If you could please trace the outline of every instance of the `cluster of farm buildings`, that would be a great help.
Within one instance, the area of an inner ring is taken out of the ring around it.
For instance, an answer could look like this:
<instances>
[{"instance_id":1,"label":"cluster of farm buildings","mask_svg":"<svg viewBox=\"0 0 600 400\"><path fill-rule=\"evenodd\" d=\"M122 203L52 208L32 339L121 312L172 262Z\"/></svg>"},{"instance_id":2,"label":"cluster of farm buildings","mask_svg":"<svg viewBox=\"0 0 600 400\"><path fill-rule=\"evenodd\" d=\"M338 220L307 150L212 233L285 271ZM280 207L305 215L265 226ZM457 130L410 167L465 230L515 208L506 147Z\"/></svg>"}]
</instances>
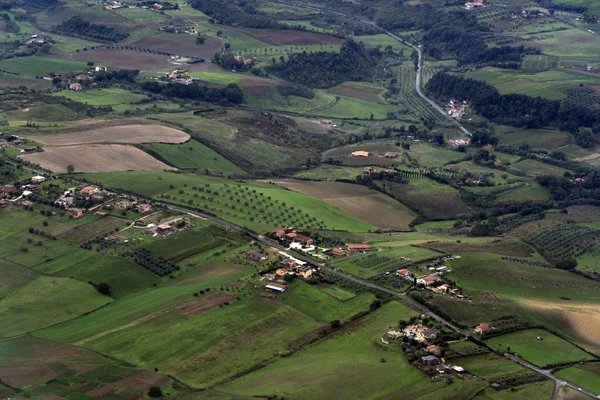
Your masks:
<instances>
[{"instance_id":1,"label":"cluster of farm buildings","mask_svg":"<svg viewBox=\"0 0 600 400\"><path fill-rule=\"evenodd\" d=\"M459 120L465 115L465 111L468 107L468 104L466 100L461 101L451 98L445 106L447 110L448 115L457 120Z\"/></svg>"},{"instance_id":2,"label":"cluster of farm buildings","mask_svg":"<svg viewBox=\"0 0 600 400\"><path fill-rule=\"evenodd\" d=\"M75 76L71 78L68 86L69 90L74 91L80 91L84 89L87 85L87 81L92 79L94 75L94 72L100 72L107 71L109 67L101 66L96 66L93 71L89 71L86 73L82 73ZM49 74L44 76L43 79L46 80L52 80L56 77L62 77L53 73ZM89 86L93 88L98 86L97 82L92 82Z\"/></svg>"},{"instance_id":3,"label":"cluster of farm buildings","mask_svg":"<svg viewBox=\"0 0 600 400\"><path fill-rule=\"evenodd\" d=\"M39 146L27 145L28 141L24 138L17 136L18 135L6 134L0 131L0 149L2 148L13 147L19 149L23 153L30 153L35 152L40 150Z\"/></svg>"}]
</instances>

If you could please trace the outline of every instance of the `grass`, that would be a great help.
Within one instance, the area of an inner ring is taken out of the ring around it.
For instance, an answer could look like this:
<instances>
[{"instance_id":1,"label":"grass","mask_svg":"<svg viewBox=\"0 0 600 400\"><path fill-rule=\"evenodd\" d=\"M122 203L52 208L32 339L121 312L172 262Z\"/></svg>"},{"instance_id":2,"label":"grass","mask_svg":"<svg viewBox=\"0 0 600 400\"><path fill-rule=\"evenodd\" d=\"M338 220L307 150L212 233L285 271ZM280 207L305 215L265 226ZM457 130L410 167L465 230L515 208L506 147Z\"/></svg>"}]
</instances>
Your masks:
<instances>
[{"instance_id":1,"label":"grass","mask_svg":"<svg viewBox=\"0 0 600 400\"><path fill-rule=\"evenodd\" d=\"M565 169L530 159L527 159L512 165L512 167L517 169L525 173L529 176L551 175L554 176L562 177L566 171Z\"/></svg>"},{"instance_id":2,"label":"grass","mask_svg":"<svg viewBox=\"0 0 600 400\"><path fill-rule=\"evenodd\" d=\"M350 119L354 118L363 119L370 119L370 115L373 114L373 119L387 119L387 113L396 110L395 106L388 104L380 104L364 100L354 99L349 97L337 96L340 99L332 105L318 110L309 111L312 115L325 117Z\"/></svg>"},{"instance_id":3,"label":"grass","mask_svg":"<svg viewBox=\"0 0 600 400\"><path fill-rule=\"evenodd\" d=\"M524 94L534 97L542 97L548 99L563 99L567 97L565 89L583 84L600 83L600 78L582 74L571 73L559 70L555 70L545 71L533 74L525 73L518 71L488 67L471 73L466 74L466 77L484 81L495 87L500 93L505 94L511 93Z\"/></svg>"},{"instance_id":4,"label":"grass","mask_svg":"<svg viewBox=\"0 0 600 400\"><path fill-rule=\"evenodd\" d=\"M354 39L355 41L364 43L371 46L381 46L383 51L387 46L392 46L395 52L403 52L404 58L409 59L411 52L412 54L413 49L403 44L389 36L385 34L375 34L377 35L355 36Z\"/></svg>"},{"instance_id":5,"label":"grass","mask_svg":"<svg viewBox=\"0 0 600 400\"><path fill-rule=\"evenodd\" d=\"M338 286L331 286L321 289L322 291L339 300L344 301L348 300L356 296L356 293L350 291L346 289L342 288Z\"/></svg>"},{"instance_id":6,"label":"grass","mask_svg":"<svg viewBox=\"0 0 600 400\"><path fill-rule=\"evenodd\" d=\"M75 101L95 106L101 106L126 104L132 102L136 102L147 98L146 95L132 93L126 90L118 88L106 88L104 89L99 89L80 91L66 91L56 92L55 95L59 96L63 96Z\"/></svg>"},{"instance_id":7,"label":"grass","mask_svg":"<svg viewBox=\"0 0 600 400\"><path fill-rule=\"evenodd\" d=\"M0 303L0 318L3 322L0 328L0 337L5 338L37 330L72 319L111 302L110 297L101 295L89 284L68 278L41 276L21 287L18 291L3 299Z\"/></svg>"},{"instance_id":8,"label":"grass","mask_svg":"<svg viewBox=\"0 0 600 400\"><path fill-rule=\"evenodd\" d=\"M324 33L328 33L333 31L332 29L328 29L319 27L312 25L310 21L302 20L280 20L279 23L295 27L300 26L304 28L305 29L315 32Z\"/></svg>"},{"instance_id":9,"label":"grass","mask_svg":"<svg viewBox=\"0 0 600 400\"><path fill-rule=\"evenodd\" d=\"M501 142L505 143L509 143L516 146L523 144L528 144L535 149L540 149L553 150L566 145L570 143L571 137L569 133L564 131L545 129L523 129L523 130L512 127L499 125L495 128Z\"/></svg>"},{"instance_id":10,"label":"grass","mask_svg":"<svg viewBox=\"0 0 600 400\"><path fill-rule=\"evenodd\" d=\"M351 180L362 174L363 167L346 167L327 165L319 165L317 168L301 171L294 174L294 177L304 179L322 181L334 181L338 179L349 179Z\"/></svg>"},{"instance_id":11,"label":"grass","mask_svg":"<svg viewBox=\"0 0 600 400\"><path fill-rule=\"evenodd\" d=\"M122 8L114 11L116 13L136 23L136 25L139 25L164 22L166 19L166 17L158 12L153 11L139 8L129 9L131 8Z\"/></svg>"},{"instance_id":12,"label":"grass","mask_svg":"<svg viewBox=\"0 0 600 400\"><path fill-rule=\"evenodd\" d=\"M33 269L43 274L48 274L52 275L57 273L73 265L77 264L94 256L94 253L88 250L76 249L55 259L38 265Z\"/></svg>"},{"instance_id":13,"label":"grass","mask_svg":"<svg viewBox=\"0 0 600 400\"><path fill-rule=\"evenodd\" d=\"M493 400L514 400L530 398L541 399L552 399L554 388L554 383L549 380L541 382L537 382L502 390L497 390L489 388L484 391L481 395L476 397L478 400L479 398Z\"/></svg>"},{"instance_id":14,"label":"grass","mask_svg":"<svg viewBox=\"0 0 600 400\"><path fill-rule=\"evenodd\" d=\"M402 247L397 247L383 248L379 251L375 253L368 253L359 257L335 262L334 266L350 274L363 278L368 278L380 274L398 269L403 268L405 263L399 257L408 257L413 262L440 255L440 252L413 246L406 246Z\"/></svg>"},{"instance_id":15,"label":"grass","mask_svg":"<svg viewBox=\"0 0 600 400\"><path fill-rule=\"evenodd\" d=\"M368 310L371 302L375 300L375 296L370 293L365 293L355 296L348 300L342 301L313 286L301 281L295 281L285 293L278 297L278 301L290 306L312 317L321 322L328 323L334 320L346 321L351 317L360 312Z\"/></svg>"},{"instance_id":16,"label":"grass","mask_svg":"<svg viewBox=\"0 0 600 400\"><path fill-rule=\"evenodd\" d=\"M539 49L548 55L566 56L571 57L571 56L584 57L595 54L600 54L600 42L592 34L576 29L569 29L565 30L552 32L550 35L546 35L542 38L538 38L534 41L525 42L525 44ZM549 36L547 39L545 36ZM514 44L519 45L520 43Z\"/></svg>"},{"instance_id":17,"label":"grass","mask_svg":"<svg viewBox=\"0 0 600 400\"><path fill-rule=\"evenodd\" d=\"M17 73L22 76L29 77L41 77L52 72L59 74L75 71L84 71L87 67L86 63L73 62L33 56L28 57L24 57L0 60L0 69Z\"/></svg>"},{"instance_id":18,"label":"grass","mask_svg":"<svg viewBox=\"0 0 600 400\"><path fill-rule=\"evenodd\" d=\"M4 240L0 249L0 256L19 264L29 267L33 267L44 262L55 258L74 250L74 248L62 240L54 240L44 239L39 236L26 233L20 233ZM28 239L32 239L32 243L28 243ZM22 249L28 249L25 251Z\"/></svg>"},{"instance_id":19,"label":"grass","mask_svg":"<svg viewBox=\"0 0 600 400\"><path fill-rule=\"evenodd\" d=\"M179 145L157 143L145 145L146 148L158 154L169 163L181 169L194 169L207 170L228 175L242 175L246 172L227 159L207 146L193 139L186 143Z\"/></svg>"},{"instance_id":20,"label":"grass","mask_svg":"<svg viewBox=\"0 0 600 400\"><path fill-rule=\"evenodd\" d=\"M30 281L36 278L37 274L26 268L20 266L9 261L0 259L0 275L4 276L0 284L0 299L2 299L13 293Z\"/></svg>"},{"instance_id":21,"label":"grass","mask_svg":"<svg viewBox=\"0 0 600 400\"><path fill-rule=\"evenodd\" d=\"M247 396L260 395L267 393L295 399L330 399L333 391L337 398L377 399L412 384L419 383L423 384L429 379L409 364L399 347L393 346L385 347L380 341L380 336L400 319L407 319L415 313L395 301L385 305L375 312L306 348L261 369L220 386L221 391Z\"/></svg>"},{"instance_id":22,"label":"grass","mask_svg":"<svg viewBox=\"0 0 600 400\"><path fill-rule=\"evenodd\" d=\"M63 240L74 245L78 245L93 239L99 236L105 236L112 233L116 230L121 229L130 224L127 220L109 215L106 216L82 226L77 226L72 230L61 236ZM81 218L86 218L85 216Z\"/></svg>"},{"instance_id":23,"label":"grass","mask_svg":"<svg viewBox=\"0 0 600 400\"><path fill-rule=\"evenodd\" d=\"M210 177L167 173L124 172L113 173L83 174L79 176L112 188L124 188L136 193L153 197L163 194L170 197L162 199L179 204L204 209L240 226L246 226L259 232L271 230L296 220L296 227L306 227L319 224L330 228L353 231L377 230L374 226L364 223L321 200L283 189L278 186L255 182L236 183L230 180ZM193 190L190 186L207 187L212 191L218 192L221 196L216 198L208 193ZM233 196L235 200L230 200L228 196ZM227 194L227 190L233 191ZM236 200L239 196L240 202Z\"/></svg>"},{"instance_id":24,"label":"grass","mask_svg":"<svg viewBox=\"0 0 600 400\"><path fill-rule=\"evenodd\" d=\"M548 189L536 183L531 184L517 189L504 192L497 196L497 199L501 201L522 200L546 200L551 199L551 195Z\"/></svg>"},{"instance_id":25,"label":"grass","mask_svg":"<svg viewBox=\"0 0 600 400\"><path fill-rule=\"evenodd\" d=\"M462 357L455 360L453 362L459 365L472 374L492 382L496 379L502 376L515 374L526 370L518 364L510 360L492 353L485 354L467 357Z\"/></svg>"},{"instance_id":26,"label":"grass","mask_svg":"<svg viewBox=\"0 0 600 400\"><path fill-rule=\"evenodd\" d=\"M574 383L579 386L595 393L600 393L600 371L599 364L589 364L585 365L581 365L559 370L555 375Z\"/></svg>"},{"instance_id":27,"label":"grass","mask_svg":"<svg viewBox=\"0 0 600 400\"><path fill-rule=\"evenodd\" d=\"M544 330L536 329L529 329L497 336L485 341L506 351L510 348L510 353L516 353L521 357L530 362L538 366L545 366L560 363L565 363L593 359L593 357L566 341ZM544 340L537 340L537 336L541 336Z\"/></svg>"},{"instance_id":28,"label":"grass","mask_svg":"<svg viewBox=\"0 0 600 400\"><path fill-rule=\"evenodd\" d=\"M121 257L106 255L96 255L59 271L57 275L72 277L80 280L84 282L107 283L113 288L113 296L120 298L132 293L149 287L154 283L158 282L159 278L149 271L133 262Z\"/></svg>"}]
</instances>

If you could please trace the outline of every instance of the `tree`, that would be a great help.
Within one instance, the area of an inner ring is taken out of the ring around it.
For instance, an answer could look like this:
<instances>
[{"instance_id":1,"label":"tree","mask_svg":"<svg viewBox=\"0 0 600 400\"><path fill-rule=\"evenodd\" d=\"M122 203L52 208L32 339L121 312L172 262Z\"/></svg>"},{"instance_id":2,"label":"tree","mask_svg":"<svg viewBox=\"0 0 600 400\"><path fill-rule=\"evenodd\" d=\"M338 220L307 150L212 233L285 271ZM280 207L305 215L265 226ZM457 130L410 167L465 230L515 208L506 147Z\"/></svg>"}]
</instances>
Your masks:
<instances>
[{"instance_id":1,"label":"tree","mask_svg":"<svg viewBox=\"0 0 600 400\"><path fill-rule=\"evenodd\" d=\"M71 174L74 173L75 169L74 165L72 164L68 164L67 167L67 173Z\"/></svg>"},{"instance_id":2,"label":"tree","mask_svg":"<svg viewBox=\"0 0 600 400\"><path fill-rule=\"evenodd\" d=\"M162 397L162 389L158 386L151 386L148 392L148 395L151 397L155 398Z\"/></svg>"},{"instance_id":3,"label":"tree","mask_svg":"<svg viewBox=\"0 0 600 400\"><path fill-rule=\"evenodd\" d=\"M111 295L113 291L112 287L107 283L98 283L100 284L96 285L96 289L101 293L107 295Z\"/></svg>"},{"instance_id":4,"label":"tree","mask_svg":"<svg viewBox=\"0 0 600 400\"><path fill-rule=\"evenodd\" d=\"M203 36L198 36L196 39L196 44L200 44L200 45L205 43L205 37Z\"/></svg>"},{"instance_id":5,"label":"tree","mask_svg":"<svg viewBox=\"0 0 600 400\"><path fill-rule=\"evenodd\" d=\"M560 269L567 270L574 270L577 266L578 265L576 260L574 258L562 260L556 263L556 267Z\"/></svg>"}]
</instances>

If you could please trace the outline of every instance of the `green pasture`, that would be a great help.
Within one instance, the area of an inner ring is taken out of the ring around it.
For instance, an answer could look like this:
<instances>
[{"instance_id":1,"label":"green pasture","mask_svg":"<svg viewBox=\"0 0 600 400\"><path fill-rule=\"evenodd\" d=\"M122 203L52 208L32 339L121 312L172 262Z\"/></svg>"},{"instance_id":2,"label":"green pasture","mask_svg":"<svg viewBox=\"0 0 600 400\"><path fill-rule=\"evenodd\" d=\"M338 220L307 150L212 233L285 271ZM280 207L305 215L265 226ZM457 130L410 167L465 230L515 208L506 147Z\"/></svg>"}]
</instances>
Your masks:
<instances>
[{"instance_id":1,"label":"green pasture","mask_svg":"<svg viewBox=\"0 0 600 400\"><path fill-rule=\"evenodd\" d=\"M224 384L218 387L221 391L238 395L249 396L267 393L295 399L330 399L333 389L339 398L379 399L404 387L416 383L427 385L428 378L410 364L400 348L394 345L385 346L380 340L381 336L400 319L407 319L415 313L396 301L385 305L375 312L329 336L285 358L281 358L266 367Z\"/></svg>"},{"instance_id":2,"label":"green pasture","mask_svg":"<svg viewBox=\"0 0 600 400\"><path fill-rule=\"evenodd\" d=\"M316 168L301 171L294 174L294 177L297 178L321 181L334 181L338 179L349 179L351 180L362 174L363 167L347 167L328 165L321 165Z\"/></svg>"},{"instance_id":3,"label":"green pasture","mask_svg":"<svg viewBox=\"0 0 600 400\"><path fill-rule=\"evenodd\" d=\"M596 393L600 393L600 364L595 364L591 364L579 365L559 370L559 371L554 374L560 378L565 379L583 388Z\"/></svg>"},{"instance_id":4,"label":"green pasture","mask_svg":"<svg viewBox=\"0 0 600 400\"><path fill-rule=\"evenodd\" d=\"M375 119L388 119L387 113L396 110L396 107L390 104L375 103L369 101L356 99L343 96L336 96L336 102L330 106L308 112L313 115L325 117L351 119L355 118L369 120L372 113L374 118Z\"/></svg>"},{"instance_id":5,"label":"green pasture","mask_svg":"<svg viewBox=\"0 0 600 400\"><path fill-rule=\"evenodd\" d=\"M292 113L312 114L313 111L325 109L333 105L336 100L334 95L320 90L314 91L314 97L310 99L298 96L289 95L284 97L275 86L263 88L267 91L265 95L257 95L248 90L245 91L244 103L252 108L294 112Z\"/></svg>"},{"instance_id":6,"label":"green pasture","mask_svg":"<svg viewBox=\"0 0 600 400\"><path fill-rule=\"evenodd\" d=\"M74 250L74 248L62 240L54 240L24 231L4 239L0 245L0 256L18 264L29 267L33 267L41 263L55 258Z\"/></svg>"},{"instance_id":7,"label":"green pasture","mask_svg":"<svg viewBox=\"0 0 600 400\"><path fill-rule=\"evenodd\" d=\"M53 72L57 74L61 74L73 71L82 71L87 68L87 64L84 63L60 60L49 58L33 56L26 57L23 57L0 60L0 69L11 72L17 73L21 76L30 77L39 77Z\"/></svg>"},{"instance_id":8,"label":"green pasture","mask_svg":"<svg viewBox=\"0 0 600 400\"><path fill-rule=\"evenodd\" d=\"M126 228L131 222L121 218L108 215L106 216L92 221L87 224L80 226L75 226L73 229L61 236L63 240L74 245L79 245L85 242L93 239L99 236L106 236L115 232L116 230Z\"/></svg>"},{"instance_id":9,"label":"green pasture","mask_svg":"<svg viewBox=\"0 0 600 400\"><path fill-rule=\"evenodd\" d=\"M547 129L520 129L508 126L496 125L496 132L501 142L507 144L518 146L522 144L528 144L535 149L539 149L554 150L567 144L571 141L571 137L569 133L563 131Z\"/></svg>"},{"instance_id":10,"label":"green pasture","mask_svg":"<svg viewBox=\"0 0 600 400\"><path fill-rule=\"evenodd\" d=\"M458 358L452 362L463 367L467 372L492 382L496 379L503 376L515 374L526 371L523 367L513 361L503 357L499 356L494 353L489 353L485 354Z\"/></svg>"},{"instance_id":11,"label":"green pasture","mask_svg":"<svg viewBox=\"0 0 600 400\"><path fill-rule=\"evenodd\" d=\"M417 262L421 260L440 255L440 252L424 248L412 246L406 246L402 247L384 247L379 251L344 260L334 262L334 266L350 274L363 278L367 278L387 272L394 272L398 269L404 268L406 263L399 258L404 257L410 258L410 262Z\"/></svg>"},{"instance_id":12,"label":"green pasture","mask_svg":"<svg viewBox=\"0 0 600 400\"><path fill-rule=\"evenodd\" d=\"M375 300L375 296L368 292L355 296L350 299L343 301L337 299L323 291L311 285L301 281L296 281L290 286L286 292L279 296L278 301L288 305L321 322L328 323L334 320L346 321L352 316L369 309L371 302Z\"/></svg>"},{"instance_id":13,"label":"green pasture","mask_svg":"<svg viewBox=\"0 0 600 400\"><path fill-rule=\"evenodd\" d=\"M494 400L517 400L531 398L549 400L553 398L554 388L554 383L549 380L544 380L546 381L532 383L500 390L489 388L477 396L476 399Z\"/></svg>"},{"instance_id":14,"label":"green pasture","mask_svg":"<svg viewBox=\"0 0 600 400\"><path fill-rule=\"evenodd\" d=\"M147 98L147 95L136 94L120 88L106 88L104 89L96 89L81 91L64 91L53 93L53 95L59 96L63 96L75 101L95 106L99 106L116 105L139 101Z\"/></svg>"},{"instance_id":15,"label":"green pasture","mask_svg":"<svg viewBox=\"0 0 600 400\"><path fill-rule=\"evenodd\" d=\"M0 299L3 299L13 293L26 284L37 277L36 273L24 267L6 260L0 259L0 275L4 278L0 282Z\"/></svg>"},{"instance_id":16,"label":"green pasture","mask_svg":"<svg viewBox=\"0 0 600 400\"><path fill-rule=\"evenodd\" d=\"M123 188L143 195L155 197L160 194L164 194L163 200L190 207L196 207L210 212L224 219L241 226L246 226L259 232L271 230L294 221L297 227L306 227L319 224L328 228L356 231L377 230L373 226L366 224L319 199L287 190L277 186L256 182L237 183L219 178L157 172L146 173L140 172L82 174L81 176L110 188ZM219 192L219 196L194 190L190 186L197 186ZM239 185L242 195L233 192ZM260 201L264 202L262 206L257 204ZM230 196L235 197L231 201Z\"/></svg>"},{"instance_id":17,"label":"green pasture","mask_svg":"<svg viewBox=\"0 0 600 400\"><path fill-rule=\"evenodd\" d=\"M0 318L3 322L0 328L0 337L5 338L37 330L72 319L104 305L112 301L110 297L100 294L90 284L67 278L44 276L40 276L26 284L0 302Z\"/></svg>"},{"instance_id":18,"label":"green pasture","mask_svg":"<svg viewBox=\"0 0 600 400\"><path fill-rule=\"evenodd\" d=\"M280 20L279 23L295 27L299 26L303 27L303 28L314 32L323 33L328 33L333 32L333 29L330 29L319 27L312 25L310 21L304 20Z\"/></svg>"},{"instance_id":19,"label":"green pasture","mask_svg":"<svg viewBox=\"0 0 600 400\"><path fill-rule=\"evenodd\" d=\"M511 168L516 168L521 171L525 173L529 176L538 176L542 175L563 176L566 171L565 169L552 165L543 163L535 160L527 159L512 165Z\"/></svg>"},{"instance_id":20,"label":"green pasture","mask_svg":"<svg viewBox=\"0 0 600 400\"><path fill-rule=\"evenodd\" d=\"M430 219L454 219L461 215L471 213L471 208L462 199L458 190L450 186L441 184L426 178L409 178L409 184L383 183L389 189L396 199L410 207L411 209L415 209Z\"/></svg>"},{"instance_id":21,"label":"green pasture","mask_svg":"<svg viewBox=\"0 0 600 400\"><path fill-rule=\"evenodd\" d=\"M372 46L381 46L383 51L387 46L392 46L395 52L402 52L405 59L410 59L410 54L412 53L413 49L403 44L389 36L385 34L378 34L374 35L356 36L353 39L357 42L362 42L365 44Z\"/></svg>"},{"instance_id":22,"label":"green pasture","mask_svg":"<svg viewBox=\"0 0 600 400\"><path fill-rule=\"evenodd\" d=\"M581 350L570 343L544 330L536 329L528 329L497 336L485 341L509 353L515 353L526 360L538 366L544 366L559 363L566 363L594 359L589 354ZM542 340L536 338L541 336Z\"/></svg>"},{"instance_id":23,"label":"green pasture","mask_svg":"<svg viewBox=\"0 0 600 400\"><path fill-rule=\"evenodd\" d=\"M544 53L549 55L566 56L586 56L600 54L600 43L595 36L588 32L573 28L568 30L557 31L547 34L540 34L540 37L535 37L535 35L529 35L528 38L535 38L535 40L524 42L526 45L540 49Z\"/></svg>"},{"instance_id":24,"label":"green pasture","mask_svg":"<svg viewBox=\"0 0 600 400\"><path fill-rule=\"evenodd\" d=\"M51 275L57 274L61 271L86 260L94 257L94 253L91 251L78 248L52 260L36 265L33 269L39 273Z\"/></svg>"},{"instance_id":25,"label":"green pasture","mask_svg":"<svg viewBox=\"0 0 600 400\"><path fill-rule=\"evenodd\" d=\"M205 170L228 175L244 175L245 171L240 168L224 157L209 147L193 139L183 144L164 144L160 143L148 144L143 146L158 154L169 163L181 169L194 169Z\"/></svg>"},{"instance_id":26,"label":"green pasture","mask_svg":"<svg viewBox=\"0 0 600 400\"><path fill-rule=\"evenodd\" d=\"M158 12L152 10L139 8L121 8L113 12L135 23L136 25L161 23L165 21L167 17Z\"/></svg>"},{"instance_id":27,"label":"green pasture","mask_svg":"<svg viewBox=\"0 0 600 400\"><path fill-rule=\"evenodd\" d=\"M356 296L356 293L338 286L330 286L325 288L321 289L322 291L339 300L344 301L348 300Z\"/></svg>"},{"instance_id":28,"label":"green pasture","mask_svg":"<svg viewBox=\"0 0 600 400\"><path fill-rule=\"evenodd\" d=\"M600 271L600 246L597 246L593 249L585 253L577 258L578 265L577 269L581 271L588 272ZM598 222L593 222L585 225L600 228L600 226L597 226Z\"/></svg>"},{"instance_id":29,"label":"green pasture","mask_svg":"<svg viewBox=\"0 0 600 400\"><path fill-rule=\"evenodd\" d=\"M497 196L497 200L501 201L524 200L547 200L551 199L551 195L548 189L536 183L534 183L509 191L503 192Z\"/></svg>"},{"instance_id":30,"label":"green pasture","mask_svg":"<svg viewBox=\"0 0 600 400\"><path fill-rule=\"evenodd\" d=\"M486 68L466 74L466 77L484 81L492 85L503 94L513 93L522 94L535 97L541 97L549 99L563 99L567 97L565 89L578 86L581 84L591 84L600 83L600 77L595 77L587 75L558 70L545 71L532 74L511 70L486 67Z\"/></svg>"},{"instance_id":31,"label":"green pasture","mask_svg":"<svg viewBox=\"0 0 600 400\"><path fill-rule=\"evenodd\" d=\"M85 39L78 38L76 37L64 36L60 35L62 36L52 38L58 43L53 44L53 47L63 53L72 53L78 50L82 51L84 48L88 48L94 46L98 46L100 43Z\"/></svg>"}]
</instances>

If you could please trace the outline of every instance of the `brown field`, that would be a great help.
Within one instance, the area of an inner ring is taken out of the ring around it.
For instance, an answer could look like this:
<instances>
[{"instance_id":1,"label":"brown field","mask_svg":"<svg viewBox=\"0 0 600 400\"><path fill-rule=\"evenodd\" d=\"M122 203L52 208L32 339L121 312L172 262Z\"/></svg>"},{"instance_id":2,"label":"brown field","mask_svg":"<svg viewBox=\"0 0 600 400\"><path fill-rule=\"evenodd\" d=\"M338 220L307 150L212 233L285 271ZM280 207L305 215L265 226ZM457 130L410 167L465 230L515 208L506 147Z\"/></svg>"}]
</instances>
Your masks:
<instances>
[{"instance_id":1,"label":"brown field","mask_svg":"<svg viewBox=\"0 0 600 400\"><path fill-rule=\"evenodd\" d=\"M205 39L205 43L201 45L197 44L194 36L188 35L165 33L160 33L156 35L146 37L130 45L134 46L161 51L182 56L190 56L208 59L213 57L215 53L219 51L221 47L221 40L208 36Z\"/></svg>"},{"instance_id":2,"label":"brown field","mask_svg":"<svg viewBox=\"0 0 600 400\"><path fill-rule=\"evenodd\" d=\"M600 351L600 324L600 305L591 303L577 303L551 302L547 300L523 300L519 303L528 308L533 312L541 314L553 322L555 326L559 327L563 330L571 333L574 337L578 339L578 344L587 350L596 353Z\"/></svg>"},{"instance_id":3,"label":"brown field","mask_svg":"<svg viewBox=\"0 0 600 400\"><path fill-rule=\"evenodd\" d=\"M103 65L108 67L124 69L137 69L142 71L160 69L174 65L168 62L168 56L164 55L148 53L139 51L129 50L103 49L93 49L95 50L82 51L75 53L66 53L50 56L52 58L80 62L94 62L99 65Z\"/></svg>"},{"instance_id":4,"label":"brown field","mask_svg":"<svg viewBox=\"0 0 600 400\"><path fill-rule=\"evenodd\" d=\"M32 79L20 77L15 76L6 74L0 74L0 85L4 87L17 87L24 86L30 89L43 90L48 89L52 87L52 82L40 79Z\"/></svg>"},{"instance_id":5,"label":"brown field","mask_svg":"<svg viewBox=\"0 0 600 400\"><path fill-rule=\"evenodd\" d=\"M593 398L576 390L565 386L561 386L556 397L556 400L590 400Z\"/></svg>"},{"instance_id":6,"label":"brown field","mask_svg":"<svg viewBox=\"0 0 600 400\"><path fill-rule=\"evenodd\" d=\"M30 139L48 146L61 146L85 144L98 143L153 143L157 142L164 143L183 143L190 139L189 135L177 129L160 125L126 125L89 130L82 133L70 134L46 135L29 136Z\"/></svg>"},{"instance_id":7,"label":"brown field","mask_svg":"<svg viewBox=\"0 0 600 400\"><path fill-rule=\"evenodd\" d=\"M19 156L23 159L41 166L55 172L66 172L67 164L73 164L76 172L107 172L137 170L149 170L158 171L175 169L132 146L124 145L103 145L91 144L89 145L81 145L57 147L50 147L41 152Z\"/></svg>"},{"instance_id":8,"label":"brown field","mask_svg":"<svg viewBox=\"0 0 600 400\"><path fill-rule=\"evenodd\" d=\"M504 302L498 297L494 294L489 292L477 292L475 296L479 299L488 303L501 304Z\"/></svg>"},{"instance_id":9,"label":"brown field","mask_svg":"<svg viewBox=\"0 0 600 400\"><path fill-rule=\"evenodd\" d=\"M406 230L410 229L408 225L416 216L413 212L397 201L376 191L360 185L338 182L317 182L286 180L279 180L275 183L294 191L321 199L351 215L363 221L383 229Z\"/></svg>"},{"instance_id":10,"label":"brown field","mask_svg":"<svg viewBox=\"0 0 600 400\"><path fill-rule=\"evenodd\" d=\"M382 103L383 101L378 95L383 92L383 89L364 85L360 83L356 82L345 82L328 90L328 92L334 94L377 103Z\"/></svg>"},{"instance_id":11,"label":"brown field","mask_svg":"<svg viewBox=\"0 0 600 400\"><path fill-rule=\"evenodd\" d=\"M323 34L287 29L265 29L243 28L230 28L248 36L261 41L269 45L275 46L296 45L332 44L339 44L343 42L343 39Z\"/></svg>"},{"instance_id":12,"label":"brown field","mask_svg":"<svg viewBox=\"0 0 600 400\"><path fill-rule=\"evenodd\" d=\"M217 307L225 302L230 302L237 297L227 294L223 293L218 293L218 294L207 297L192 303L181 306L176 309L176 312L181 315L188 316L193 316L198 315L205 312Z\"/></svg>"},{"instance_id":13,"label":"brown field","mask_svg":"<svg viewBox=\"0 0 600 400\"><path fill-rule=\"evenodd\" d=\"M6 384L14 387L23 388L43 383L53 379L78 375L96 368L103 364L32 364L28 365L4 366L0 367L0 380Z\"/></svg>"},{"instance_id":14,"label":"brown field","mask_svg":"<svg viewBox=\"0 0 600 400\"><path fill-rule=\"evenodd\" d=\"M99 388L86 393L89 397L99 398L111 392L116 388L120 388L124 387L146 392L148 391L151 386L162 386L167 384L170 382L170 378L159 373L151 371L138 371L116 382L105 385Z\"/></svg>"}]
</instances>

